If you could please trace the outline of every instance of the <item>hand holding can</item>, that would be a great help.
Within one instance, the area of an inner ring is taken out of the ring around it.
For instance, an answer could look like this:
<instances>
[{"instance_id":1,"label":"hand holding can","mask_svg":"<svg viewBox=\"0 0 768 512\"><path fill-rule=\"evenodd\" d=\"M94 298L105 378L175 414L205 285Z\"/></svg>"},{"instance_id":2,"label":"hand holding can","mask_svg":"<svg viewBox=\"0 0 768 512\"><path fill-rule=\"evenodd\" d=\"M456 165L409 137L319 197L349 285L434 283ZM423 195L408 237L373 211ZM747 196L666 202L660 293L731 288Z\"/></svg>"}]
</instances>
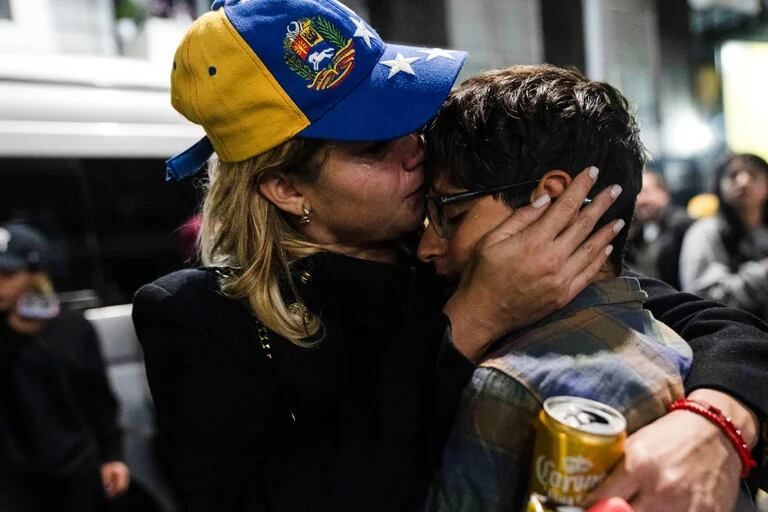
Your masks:
<instances>
[{"instance_id":1,"label":"hand holding can","mask_svg":"<svg viewBox=\"0 0 768 512\"><path fill-rule=\"evenodd\" d=\"M626 421L621 413L605 404L582 398L565 396L548 398L545 402L537 420L535 441L531 469L531 493L549 503L571 507L579 506L588 492L599 484L623 454L623 444L626 437Z\"/></svg>"}]
</instances>

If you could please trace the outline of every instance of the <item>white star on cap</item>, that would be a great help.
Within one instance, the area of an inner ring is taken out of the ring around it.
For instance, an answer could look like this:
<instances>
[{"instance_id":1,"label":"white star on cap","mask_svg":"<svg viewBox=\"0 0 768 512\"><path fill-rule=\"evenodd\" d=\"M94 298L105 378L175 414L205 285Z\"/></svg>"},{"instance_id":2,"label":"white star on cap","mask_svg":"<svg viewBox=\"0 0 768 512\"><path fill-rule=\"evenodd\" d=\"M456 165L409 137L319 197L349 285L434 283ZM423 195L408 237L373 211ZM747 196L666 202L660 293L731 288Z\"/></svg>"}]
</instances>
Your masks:
<instances>
[{"instance_id":1,"label":"white star on cap","mask_svg":"<svg viewBox=\"0 0 768 512\"><path fill-rule=\"evenodd\" d=\"M376 37L368 28L365 23L362 19L356 19L350 16L350 20L356 25L356 30L352 37L359 37L363 39L369 48L371 48L371 37Z\"/></svg>"},{"instance_id":2,"label":"white star on cap","mask_svg":"<svg viewBox=\"0 0 768 512\"><path fill-rule=\"evenodd\" d=\"M418 57L405 58L399 51L394 60L380 61L380 64L384 65L390 68L388 79L390 79L397 74L401 72L404 72L415 76L415 73L410 64L421 59Z\"/></svg>"},{"instance_id":3,"label":"white star on cap","mask_svg":"<svg viewBox=\"0 0 768 512\"><path fill-rule=\"evenodd\" d=\"M438 57L446 58L452 60L456 60L454 56L452 55L452 51L439 48L433 48L429 50L418 50L423 53L427 53L426 61L428 62Z\"/></svg>"}]
</instances>

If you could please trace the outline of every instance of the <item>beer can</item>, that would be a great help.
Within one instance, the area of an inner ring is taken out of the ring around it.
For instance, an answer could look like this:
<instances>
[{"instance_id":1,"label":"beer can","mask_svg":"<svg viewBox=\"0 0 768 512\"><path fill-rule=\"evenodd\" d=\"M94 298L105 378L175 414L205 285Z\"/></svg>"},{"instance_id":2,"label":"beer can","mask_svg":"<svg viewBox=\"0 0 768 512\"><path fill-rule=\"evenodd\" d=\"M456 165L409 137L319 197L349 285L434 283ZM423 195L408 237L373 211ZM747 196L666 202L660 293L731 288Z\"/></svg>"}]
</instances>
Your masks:
<instances>
[{"instance_id":1,"label":"beer can","mask_svg":"<svg viewBox=\"0 0 768 512\"><path fill-rule=\"evenodd\" d=\"M626 434L626 420L620 412L602 403L577 397L559 396L545 400L536 424L536 434L531 468L530 483L531 496L537 495L551 503L564 506L563 509L580 505L586 494L601 482L615 463L622 457Z\"/></svg>"}]
</instances>

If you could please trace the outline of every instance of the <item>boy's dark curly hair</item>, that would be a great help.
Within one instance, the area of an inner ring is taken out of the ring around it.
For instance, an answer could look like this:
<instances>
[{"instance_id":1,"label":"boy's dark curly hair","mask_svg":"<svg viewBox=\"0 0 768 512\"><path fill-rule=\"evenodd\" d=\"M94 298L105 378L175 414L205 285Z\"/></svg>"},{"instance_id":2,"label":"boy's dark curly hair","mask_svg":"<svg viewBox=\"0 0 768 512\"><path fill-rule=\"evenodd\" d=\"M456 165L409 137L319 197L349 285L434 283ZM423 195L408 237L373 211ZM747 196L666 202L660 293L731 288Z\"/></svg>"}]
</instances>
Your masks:
<instances>
[{"instance_id":1,"label":"boy's dark curly hair","mask_svg":"<svg viewBox=\"0 0 768 512\"><path fill-rule=\"evenodd\" d=\"M428 126L425 133L430 162L430 172L446 172L454 184L471 190L479 188L537 179L551 169L560 169L574 176L584 168L594 165L601 171L592 195L612 184L622 185L623 193L600 220L595 230L620 217L629 224L633 215L635 202L642 185L642 171L646 158L645 149L640 139L638 126L626 100L618 90L605 83L591 81L579 72L548 65L534 65L489 71L469 79L452 92L441 110ZM614 250L610 260L616 270L620 272L627 233L626 228L614 240ZM509 205L514 201L513 195L500 197Z\"/></svg>"}]
</instances>

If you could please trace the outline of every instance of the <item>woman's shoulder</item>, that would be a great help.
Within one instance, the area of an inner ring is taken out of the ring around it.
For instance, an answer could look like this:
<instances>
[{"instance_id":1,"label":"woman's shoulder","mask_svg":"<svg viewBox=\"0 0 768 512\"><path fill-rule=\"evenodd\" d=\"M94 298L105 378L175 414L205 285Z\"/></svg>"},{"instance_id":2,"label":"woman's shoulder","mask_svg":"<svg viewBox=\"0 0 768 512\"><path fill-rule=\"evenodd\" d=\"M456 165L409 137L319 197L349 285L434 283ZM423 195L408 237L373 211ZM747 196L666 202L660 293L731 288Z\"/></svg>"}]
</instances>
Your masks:
<instances>
[{"instance_id":1,"label":"woman's shoulder","mask_svg":"<svg viewBox=\"0 0 768 512\"><path fill-rule=\"evenodd\" d=\"M234 310L238 315L242 307L238 302L227 297L220 291L218 275L211 269L186 269L171 273L141 287L135 294L133 304L133 315L135 326L140 327L143 323L162 324L182 324L188 327L205 323L226 313L230 316Z\"/></svg>"},{"instance_id":2,"label":"woman's shoulder","mask_svg":"<svg viewBox=\"0 0 768 512\"><path fill-rule=\"evenodd\" d=\"M51 320L48 326L53 329L78 330L87 330L91 329L91 324L85 317L82 312L74 310L62 308L61 313Z\"/></svg>"},{"instance_id":3,"label":"woman's shoulder","mask_svg":"<svg viewBox=\"0 0 768 512\"><path fill-rule=\"evenodd\" d=\"M218 276L212 271L208 269L184 269L163 276L141 287L134 296L134 305L141 304L145 302L159 302L171 299L176 302L187 303L193 303L213 300L221 296L219 289Z\"/></svg>"},{"instance_id":4,"label":"woman's shoulder","mask_svg":"<svg viewBox=\"0 0 768 512\"><path fill-rule=\"evenodd\" d=\"M205 365L210 363L214 354L229 354L262 370L267 363L259 351L254 351L251 341L257 337L256 328L248 309L241 303L224 295L219 289L219 275L214 269L189 269L175 272L162 277L140 288L134 297L133 318L138 337L144 348L147 360L158 361L170 354L179 352L204 354L196 361Z\"/></svg>"},{"instance_id":5,"label":"woman's shoulder","mask_svg":"<svg viewBox=\"0 0 768 512\"><path fill-rule=\"evenodd\" d=\"M140 290L144 288L161 288L172 294L182 294L186 291L193 290L202 290L207 289L213 291L218 289L218 275L213 271L206 268L195 268L176 271L158 278L154 281L143 286Z\"/></svg>"},{"instance_id":6,"label":"woman's shoulder","mask_svg":"<svg viewBox=\"0 0 768 512\"><path fill-rule=\"evenodd\" d=\"M42 337L59 337L64 333L66 334L67 342L72 343L79 344L83 341L95 340L95 332L93 326L80 311L66 309L62 309L59 315L52 319L41 333Z\"/></svg>"}]
</instances>

